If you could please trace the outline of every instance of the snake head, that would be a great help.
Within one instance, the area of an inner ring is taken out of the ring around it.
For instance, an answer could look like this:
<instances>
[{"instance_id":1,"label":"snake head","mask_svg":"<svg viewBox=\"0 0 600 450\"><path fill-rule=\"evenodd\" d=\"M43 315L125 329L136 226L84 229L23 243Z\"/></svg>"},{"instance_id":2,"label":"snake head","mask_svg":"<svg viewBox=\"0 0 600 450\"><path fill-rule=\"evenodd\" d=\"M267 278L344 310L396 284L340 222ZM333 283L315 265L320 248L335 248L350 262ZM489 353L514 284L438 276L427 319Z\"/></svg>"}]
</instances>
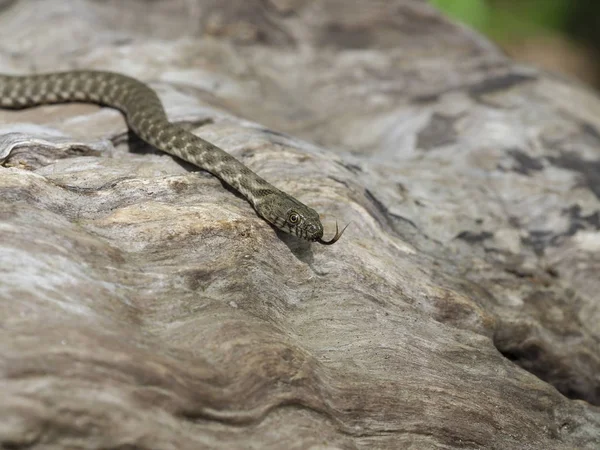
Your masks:
<instances>
[{"instance_id":1,"label":"snake head","mask_svg":"<svg viewBox=\"0 0 600 450\"><path fill-rule=\"evenodd\" d=\"M329 241L323 241L323 226L320 220L319 214L313 209L307 206L281 191L271 194L254 203L257 213L278 229L287 233L309 241L314 241L326 245L331 245L339 240L346 227L340 233L336 222L336 235Z\"/></svg>"},{"instance_id":2,"label":"snake head","mask_svg":"<svg viewBox=\"0 0 600 450\"><path fill-rule=\"evenodd\" d=\"M320 239L323 235L323 228L318 213L313 209L289 197L285 202L281 202L275 209L272 205L269 211L264 217L278 229L285 232L306 240L313 241Z\"/></svg>"},{"instance_id":3,"label":"snake head","mask_svg":"<svg viewBox=\"0 0 600 450\"><path fill-rule=\"evenodd\" d=\"M280 191L266 196L259 201L255 203L255 208L259 215L261 216L278 229L284 232L309 241L317 241L323 237L323 226L320 220L319 214L313 209L307 206L286 194Z\"/></svg>"}]
</instances>

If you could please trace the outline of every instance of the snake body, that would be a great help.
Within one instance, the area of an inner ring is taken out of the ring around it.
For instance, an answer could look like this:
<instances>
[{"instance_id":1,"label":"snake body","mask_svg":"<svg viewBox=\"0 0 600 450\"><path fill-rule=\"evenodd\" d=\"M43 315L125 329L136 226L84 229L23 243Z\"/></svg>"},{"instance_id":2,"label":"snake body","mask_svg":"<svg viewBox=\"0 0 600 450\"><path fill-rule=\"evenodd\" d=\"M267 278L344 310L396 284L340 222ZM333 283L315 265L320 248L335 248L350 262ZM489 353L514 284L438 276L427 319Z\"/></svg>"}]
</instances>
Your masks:
<instances>
[{"instance_id":1,"label":"snake body","mask_svg":"<svg viewBox=\"0 0 600 450\"><path fill-rule=\"evenodd\" d=\"M102 71L71 71L24 76L0 75L0 108L19 109L45 104L76 102L94 103L115 108L123 113L130 127L140 138L158 149L187 161L211 173L235 189L251 203L259 215L278 229L303 239L329 245L335 243L341 235L336 225L336 234L331 241L322 241L323 227L317 212L284 192L274 187L224 150L174 124L169 122L161 102L155 91L138 80L122 74Z\"/></svg>"}]
</instances>

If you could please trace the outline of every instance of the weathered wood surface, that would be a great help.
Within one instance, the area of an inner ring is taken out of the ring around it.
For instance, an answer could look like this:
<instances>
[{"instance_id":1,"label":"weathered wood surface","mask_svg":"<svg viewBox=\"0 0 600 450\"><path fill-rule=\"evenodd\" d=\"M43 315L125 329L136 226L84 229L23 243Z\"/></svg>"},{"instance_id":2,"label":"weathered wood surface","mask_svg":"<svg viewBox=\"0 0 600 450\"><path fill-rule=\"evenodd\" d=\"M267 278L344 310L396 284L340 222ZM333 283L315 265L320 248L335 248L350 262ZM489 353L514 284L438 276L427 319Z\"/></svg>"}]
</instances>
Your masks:
<instances>
[{"instance_id":1,"label":"weathered wood surface","mask_svg":"<svg viewBox=\"0 0 600 450\"><path fill-rule=\"evenodd\" d=\"M276 233L247 204L212 177L131 139L119 112L90 105L61 105L0 114L0 271L0 442L7 448L132 448L165 449L485 448L508 449L599 448L600 436L600 100L591 90L555 76L515 65L482 37L448 22L423 2L411 0L349 2L329 0L107 2L50 0L0 2L0 71L17 73L84 68L117 70L150 82L160 93L172 120L184 121L201 136L227 149L264 177L323 213L329 237L335 220L352 223L341 241L332 247L309 245Z\"/></svg>"}]
</instances>

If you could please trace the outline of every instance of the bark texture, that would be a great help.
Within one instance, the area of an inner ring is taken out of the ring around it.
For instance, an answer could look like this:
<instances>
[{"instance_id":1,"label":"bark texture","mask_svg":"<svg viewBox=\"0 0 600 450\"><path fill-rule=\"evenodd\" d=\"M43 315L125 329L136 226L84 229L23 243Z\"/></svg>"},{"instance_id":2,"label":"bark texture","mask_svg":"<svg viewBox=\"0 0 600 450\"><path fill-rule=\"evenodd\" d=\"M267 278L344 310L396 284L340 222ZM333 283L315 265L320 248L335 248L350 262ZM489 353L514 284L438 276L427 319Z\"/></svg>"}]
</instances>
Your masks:
<instances>
[{"instance_id":1,"label":"bark texture","mask_svg":"<svg viewBox=\"0 0 600 450\"><path fill-rule=\"evenodd\" d=\"M0 1L0 72L25 73L88 68L119 71L148 82L159 92L171 120L182 122L200 136L228 150L263 177L322 213L328 238L336 221L353 223L334 247L312 245L275 232L249 205L209 175L148 147L129 134L122 116L114 110L79 103L0 113L0 418L0 447L16 449L185 449L216 448L307 449L440 448L547 449L596 448L600 447L600 98L583 85L513 63L482 37L450 22L421 0L307 0L159 1Z\"/></svg>"}]
</instances>

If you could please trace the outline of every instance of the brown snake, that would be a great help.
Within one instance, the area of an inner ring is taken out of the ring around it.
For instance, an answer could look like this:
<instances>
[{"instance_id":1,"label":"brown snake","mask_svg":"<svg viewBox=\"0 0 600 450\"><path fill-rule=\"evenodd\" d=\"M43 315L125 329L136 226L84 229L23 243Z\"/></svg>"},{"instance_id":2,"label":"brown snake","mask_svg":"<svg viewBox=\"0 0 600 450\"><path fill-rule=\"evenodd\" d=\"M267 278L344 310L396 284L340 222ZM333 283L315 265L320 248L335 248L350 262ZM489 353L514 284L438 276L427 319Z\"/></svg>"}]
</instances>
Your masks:
<instances>
[{"instance_id":1,"label":"brown snake","mask_svg":"<svg viewBox=\"0 0 600 450\"><path fill-rule=\"evenodd\" d=\"M130 128L142 139L158 149L187 161L209 172L231 186L249 201L261 217L278 229L303 239L329 245L338 241L345 229L340 232L336 222L336 234L330 241L323 241L323 227L316 211L276 188L260 177L235 158L220 148L200 138L177 125L169 122L161 102L154 90L138 80L121 74L101 71L71 71L66 72L21 76L0 75L0 108L20 109L45 104L76 102L89 102L116 108L124 114Z\"/></svg>"}]
</instances>

